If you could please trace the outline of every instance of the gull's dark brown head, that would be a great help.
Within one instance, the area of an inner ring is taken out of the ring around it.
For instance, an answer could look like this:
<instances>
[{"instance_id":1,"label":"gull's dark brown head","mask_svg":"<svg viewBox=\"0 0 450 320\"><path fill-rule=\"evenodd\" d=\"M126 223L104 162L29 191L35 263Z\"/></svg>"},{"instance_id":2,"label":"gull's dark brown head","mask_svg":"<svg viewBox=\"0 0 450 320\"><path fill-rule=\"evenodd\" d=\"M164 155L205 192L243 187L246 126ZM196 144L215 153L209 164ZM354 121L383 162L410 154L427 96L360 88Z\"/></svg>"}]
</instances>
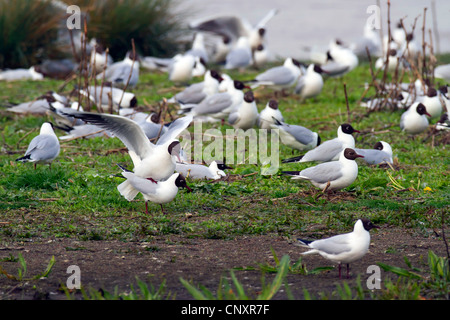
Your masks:
<instances>
[{"instance_id":1,"label":"gull's dark brown head","mask_svg":"<svg viewBox=\"0 0 450 320\"><path fill-rule=\"evenodd\" d=\"M374 228L379 228L379 226L373 224L369 219L363 218L362 217L361 221L365 230L369 231Z\"/></svg>"},{"instance_id":2,"label":"gull's dark brown head","mask_svg":"<svg viewBox=\"0 0 450 320\"><path fill-rule=\"evenodd\" d=\"M351 134L355 132L358 132L359 134L360 131L354 129L350 124L346 123L342 124L341 127L342 132L343 132L347 134Z\"/></svg>"},{"instance_id":3,"label":"gull's dark brown head","mask_svg":"<svg viewBox=\"0 0 450 320\"><path fill-rule=\"evenodd\" d=\"M180 174L179 174L175 181L175 185L179 188L185 188L189 191L187 192L192 192L192 189L188 186L185 178Z\"/></svg>"},{"instance_id":4,"label":"gull's dark brown head","mask_svg":"<svg viewBox=\"0 0 450 320\"><path fill-rule=\"evenodd\" d=\"M244 99L247 103L251 103L255 101L254 95L252 91L249 91L244 94Z\"/></svg>"},{"instance_id":5,"label":"gull's dark brown head","mask_svg":"<svg viewBox=\"0 0 450 320\"><path fill-rule=\"evenodd\" d=\"M354 149L350 148L346 148L344 151L344 155L346 159L353 160L354 160L359 157L362 158L364 158L364 156L358 154Z\"/></svg>"},{"instance_id":6,"label":"gull's dark brown head","mask_svg":"<svg viewBox=\"0 0 450 320\"><path fill-rule=\"evenodd\" d=\"M275 110L279 109L278 108L278 102L275 100L271 99L268 104L269 107Z\"/></svg>"}]
</instances>

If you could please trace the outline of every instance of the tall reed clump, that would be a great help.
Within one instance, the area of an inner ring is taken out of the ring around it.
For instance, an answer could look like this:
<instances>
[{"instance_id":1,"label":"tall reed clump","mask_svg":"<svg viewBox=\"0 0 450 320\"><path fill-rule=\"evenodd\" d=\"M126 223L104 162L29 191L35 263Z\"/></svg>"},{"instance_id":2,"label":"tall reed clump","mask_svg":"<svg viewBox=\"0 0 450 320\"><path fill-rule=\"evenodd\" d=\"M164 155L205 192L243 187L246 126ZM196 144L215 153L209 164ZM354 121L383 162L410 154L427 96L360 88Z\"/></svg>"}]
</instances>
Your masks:
<instances>
[{"instance_id":1,"label":"tall reed clump","mask_svg":"<svg viewBox=\"0 0 450 320\"><path fill-rule=\"evenodd\" d=\"M78 5L82 11L87 13L87 26L88 38L96 38L97 42L105 47L109 48L109 52L115 60L122 59L127 52L131 50L131 39L134 39L136 50L139 54L155 56L169 56L178 51L179 42L178 39L183 33L182 21L189 13L177 14L174 13L178 0L73 0L72 4Z\"/></svg>"},{"instance_id":2,"label":"tall reed clump","mask_svg":"<svg viewBox=\"0 0 450 320\"><path fill-rule=\"evenodd\" d=\"M53 54L56 47L57 33L65 13L54 6L51 0L0 0L0 69L7 68L26 68L36 64Z\"/></svg>"}]
</instances>

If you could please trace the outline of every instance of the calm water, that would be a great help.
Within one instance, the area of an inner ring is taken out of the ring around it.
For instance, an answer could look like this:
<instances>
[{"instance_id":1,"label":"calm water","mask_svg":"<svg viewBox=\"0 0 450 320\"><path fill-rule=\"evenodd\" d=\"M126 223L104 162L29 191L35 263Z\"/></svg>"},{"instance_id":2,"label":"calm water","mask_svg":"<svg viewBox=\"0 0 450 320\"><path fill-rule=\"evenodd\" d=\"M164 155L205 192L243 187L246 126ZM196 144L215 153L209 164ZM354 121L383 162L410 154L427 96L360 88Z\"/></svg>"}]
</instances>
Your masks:
<instances>
[{"instance_id":1,"label":"calm water","mask_svg":"<svg viewBox=\"0 0 450 320\"><path fill-rule=\"evenodd\" d=\"M368 6L378 4L375 0L262 0L181 0L181 6L185 5L195 12L192 19L222 15L233 15L247 19L250 23L255 24L273 8L278 8L279 12L267 25L268 46L273 54L283 57L290 56L301 58L306 54L302 47L325 48L332 39L339 38L349 43L355 41L363 35L363 27L370 14L366 12ZM433 21L437 24L439 32L439 44L441 52L450 52L450 0L435 0L436 15L433 20L431 0L391 0L391 24L404 17L405 26L410 30L415 18L420 15L417 23L415 35L422 38L423 9L427 6L426 23L427 29L433 28ZM387 9L386 0L380 0L383 26L386 33ZM436 39L433 40L437 51Z\"/></svg>"}]
</instances>

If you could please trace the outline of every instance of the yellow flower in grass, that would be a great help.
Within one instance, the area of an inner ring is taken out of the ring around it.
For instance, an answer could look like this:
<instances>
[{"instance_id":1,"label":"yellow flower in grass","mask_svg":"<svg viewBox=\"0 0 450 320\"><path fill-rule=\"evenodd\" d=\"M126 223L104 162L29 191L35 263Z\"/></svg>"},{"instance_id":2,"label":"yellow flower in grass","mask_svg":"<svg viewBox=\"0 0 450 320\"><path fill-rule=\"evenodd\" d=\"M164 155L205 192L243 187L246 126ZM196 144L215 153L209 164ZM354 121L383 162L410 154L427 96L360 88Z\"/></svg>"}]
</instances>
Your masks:
<instances>
[{"instance_id":1,"label":"yellow flower in grass","mask_svg":"<svg viewBox=\"0 0 450 320\"><path fill-rule=\"evenodd\" d=\"M424 188L424 191L426 192L430 192L433 190L431 188L427 186L427 187Z\"/></svg>"}]
</instances>

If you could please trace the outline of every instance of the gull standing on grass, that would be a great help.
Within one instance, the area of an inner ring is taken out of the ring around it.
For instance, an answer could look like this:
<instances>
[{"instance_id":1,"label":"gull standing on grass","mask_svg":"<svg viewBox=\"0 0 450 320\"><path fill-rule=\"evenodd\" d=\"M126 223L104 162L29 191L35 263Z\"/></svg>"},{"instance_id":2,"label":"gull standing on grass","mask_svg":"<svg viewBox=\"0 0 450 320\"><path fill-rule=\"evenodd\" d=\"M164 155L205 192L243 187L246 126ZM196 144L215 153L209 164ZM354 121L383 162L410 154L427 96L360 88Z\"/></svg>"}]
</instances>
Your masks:
<instances>
[{"instance_id":1,"label":"gull standing on grass","mask_svg":"<svg viewBox=\"0 0 450 320\"><path fill-rule=\"evenodd\" d=\"M315 161L322 162L333 161L338 160L342 151L346 148L355 148L355 141L352 133L360 131L354 129L350 124L345 123L340 125L337 131L338 137L331 140L328 140L309 151L306 154L299 156L283 160L282 163L299 162L304 162Z\"/></svg>"},{"instance_id":2,"label":"gull standing on grass","mask_svg":"<svg viewBox=\"0 0 450 320\"><path fill-rule=\"evenodd\" d=\"M308 66L305 74L301 76L298 80L295 88L294 93L299 94L303 102L306 99L315 97L320 94L323 88L324 80L323 82L322 73L326 73L320 66L315 64L312 64Z\"/></svg>"},{"instance_id":3,"label":"gull standing on grass","mask_svg":"<svg viewBox=\"0 0 450 320\"><path fill-rule=\"evenodd\" d=\"M255 77L255 79L249 81L251 84L251 88L253 89L260 86L266 86L271 88L275 90L285 90L293 87L302 73L301 64L295 59L289 57L284 60L283 65L274 67L267 70L261 73Z\"/></svg>"},{"instance_id":4,"label":"gull standing on grass","mask_svg":"<svg viewBox=\"0 0 450 320\"><path fill-rule=\"evenodd\" d=\"M302 126L296 125L290 125L273 118L274 124L270 125L272 129L279 129L279 133L281 141L283 144L297 150L303 151L312 149L320 145L321 139L317 133L310 130Z\"/></svg>"},{"instance_id":5,"label":"gull standing on grass","mask_svg":"<svg viewBox=\"0 0 450 320\"><path fill-rule=\"evenodd\" d=\"M169 103L194 104L198 104L199 103L209 96L213 95L219 91L219 83L223 80L219 73L215 70L208 70L204 76L204 81L192 84L187 87L182 91L166 101Z\"/></svg>"},{"instance_id":6,"label":"gull standing on grass","mask_svg":"<svg viewBox=\"0 0 450 320\"><path fill-rule=\"evenodd\" d=\"M97 75L97 79L102 79L105 75L105 80L112 83L116 86L123 88L127 85L132 88L136 86L139 80L139 71L140 65L138 56L132 52L128 52L124 60L116 62L107 67L103 76L103 73L103 72Z\"/></svg>"},{"instance_id":7,"label":"gull standing on grass","mask_svg":"<svg viewBox=\"0 0 450 320\"><path fill-rule=\"evenodd\" d=\"M362 159L369 164L376 165L386 163L393 164L393 152L391 146L387 142L383 141L379 141L375 144L373 149L365 149L353 148L357 153L365 157Z\"/></svg>"},{"instance_id":8,"label":"gull standing on grass","mask_svg":"<svg viewBox=\"0 0 450 320\"><path fill-rule=\"evenodd\" d=\"M148 214L148 201L159 204L161 208L162 213L166 214L162 205L173 201L178 193L179 188L186 188L190 193L192 191L186 182L185 178L179 173L174 173L166 180L155 183L148 179L141 177L119 165L122 170L122 175L127 179L126 182L136 190L142 194L145 201L146 214ZM132 201L135 196L131 196L128 194L122 194L128 201Z\"/></svg>"},{"instance_id":9,"label":"gull standing on grass","mask_svg":"<svg viewBox=\"0 0 450 320\"><path fill-rule=\"evenodd\" d=\"M228 86L226 92L219 92L208 97L198 104L194 104L180 105L180 109L178 113L183 114L183 113L191 115L195 118L203 119L205 118L216 120L223 120L228 117L232 110L243 102L244 94L243 89L247 88L240 80L228 81Z\"/></svg>"},{"instance_id":10,"label":"gull standing on grass","mask_svg":"<svg viewBox=\"0 0 450 320\"><path fill-rule=\"evenodd\" d=\"M32 139L30 143L24 156L20 158L16 159L16 161L23 162L32 162L34 165L34 169L36 169L36 165L39 163L49 164L49 168L51 169L51 164L55 158L59 155L60 151L60 146L59 141L53 129L53 124L46 122L41 125L40 134Z\"/></svg>"},{"instance_id":11,"label":"gull standing on grass","mask_svg":"<svg viewBox=\"0 0 450 320\"><path fill-rule=\"evenodd\" d=\"M298 245L311 249L310 250L302 253L302 255L319 254L326 259L338 263L339 273L339 278L341 278L341 264L347 264L347 278L349 278L349 264L360 259L368 252L370 244L370 235L369 231L374 228L380 228L367 219L364 218L358 219L354 225L353 232L338 235L323 239L313 241L298 239Z\"/></svg>"},{"instance_id":12,"label":"gull standing on grass","mask_svg":"<svg viewBox=\"0 0 450 320\"><path fill-rule=\"evenodd\" d=\"M316 166L305 169L301 171L285 171L282 173L293 177L291 179L301 179L308 180L315 186L323 190L323 192L330 190L340 190L345 188L352 184L356 180L358 173L358 166L355 159L359 157L363 158L364 156L357 154L352 148L347 148L340 153L339 161L332 161L319 164Z\"/></svg>"},{"instance_id":13,"label":"gull standing on grass","mask_svg":"<svg viewBox=\"0 0 450 320\"><path fill-rule=\"evenodd\" d=\"M258 126L262 129L270 130L272 127L271 125L275 123L275 119L276 120L280 122L284 122L284 118L278 106L278 101L273 99L270 99L267 104L265 108L260 112L258 119Z\"/></svg>"},{"instance_id":14,"label":"gull standing on grass","mask_svg":"<svg viewBox=\"0 0 450 320\"><path fill-rule=\"evenodd\" d=\"M400 120L400 126L401 130L409 134L415 135L420 133L426 130L429 126L429 122L426 116L431 117L426 108L421 102L416 102L408 108L408 110L403 113Z\"/></svg>"},{"instance_id":15,"label":"gull standing on grass","mask_svg":"<svg viewBox=\"0 0 450 320\"><path fill-rule=\"evenodd\" d=\"M253 128L256 124L258 116L258 110L256 104L254 95L252 91L249 91L244 94L243 102L234 109L230 114L228 118L228 122L236 129L241 129L245 131L246 130Z\"/></svg>"}]
</instances>

